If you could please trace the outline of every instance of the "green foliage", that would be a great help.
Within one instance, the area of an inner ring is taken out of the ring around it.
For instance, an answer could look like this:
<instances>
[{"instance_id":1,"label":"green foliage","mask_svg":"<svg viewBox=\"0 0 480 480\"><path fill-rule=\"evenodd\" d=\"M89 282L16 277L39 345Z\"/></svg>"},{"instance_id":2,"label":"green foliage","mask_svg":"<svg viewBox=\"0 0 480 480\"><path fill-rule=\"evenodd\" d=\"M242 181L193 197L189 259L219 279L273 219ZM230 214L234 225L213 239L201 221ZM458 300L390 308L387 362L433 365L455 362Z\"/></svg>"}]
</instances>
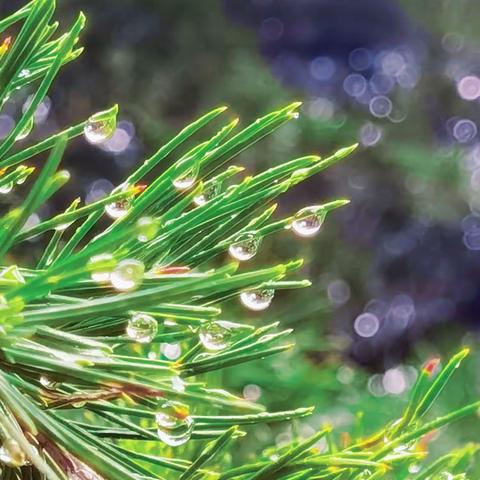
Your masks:
<instances>
[{"instance_id":1,"label":"green foliage","mask_svg":"<svg viewBox=\"0 0 480 480\"><path fill-rule=\"evenodd\" d=\"M403 415L376 434L338 443L338 437L328 425L308 439L295 438L291 443L264 451L253 463L237 466L230 456L249 425L288 421L311 415L311 407L269 413L263 407L210 385L208 373L283 352L292 346L285 341L291 330L281 330L278 323L258 327L219 320L223 301L242 295L245 304L259 310L269 305L275 290L307 287L310 283L296 276L302 260L252 269L242 264L260 250L263 237L289 229L308 235L317 232L329 212L347 203L343 199L309 207L287 218L272 220L276 197L352 153L356 146L341 149L325 159L315 156L297 158L233 183L242 168L226 165L241 152L297 116L298 102L271 113L235 133L238 120L229 121L215 133L195 139L220 119L226 108L217 108L192 123L150 157L107 197L82 207L77 198L64 212L30 227L26 221L66 183L70 176L58 168L69 140L82 134L94 145L107 139L115 129L116 106L27 148L17 148L17 141L28 137L34 115L62 66L80 55L82 49L74 49L85 20L82 14L66 33L52 41L58 25L51 22L55 7L53 0L35 0L0 23L0 32L15 29L15 40L6 40L0 50L0 100L5 101L16 88L34 88L28 107L0 146L0 187L3 193L13 191L25 199L2 214L0 235L0 409L2 479L202 479L310 479L440 478L446 470L463 472L478 448L472 445L447 454L412 475L424 452L428 433L478 411L478 401L430 421L424 417L468 351L461 351L436 376L428 366L412 391L411 400ZM41 257L21 266L14 263L16 249L27 249L25 242L41 234L50 239ZM22 162L39 160L42 153L50 152L37 173ZM161 350L164 345L181 346L181 356ZM100 220L106 211L114 220L102 231ZM226 251L242 263L224 260Z\"/></svg>"}]
</instances>

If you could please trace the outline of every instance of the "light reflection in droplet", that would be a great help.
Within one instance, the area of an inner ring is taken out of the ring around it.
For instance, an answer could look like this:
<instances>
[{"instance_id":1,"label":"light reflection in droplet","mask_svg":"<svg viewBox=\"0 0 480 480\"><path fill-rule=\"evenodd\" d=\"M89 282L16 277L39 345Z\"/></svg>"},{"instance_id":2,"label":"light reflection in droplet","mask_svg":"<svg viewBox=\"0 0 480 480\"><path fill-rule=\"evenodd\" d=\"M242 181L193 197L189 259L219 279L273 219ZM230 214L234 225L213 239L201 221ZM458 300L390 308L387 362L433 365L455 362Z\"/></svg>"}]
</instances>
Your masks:
<instances>
[{"instance_id":1,"label":"light reflection in droplet","mask_svg":"<svg viewBox=\"0 0 480 480\"><path fill-rule=\"evenodd\" d=\"M115 131L111 137L102 144L101 143L101 148L114 154L119 154L124 152L129 146L132 140L135 135L135 128L132 123L124 120L119 122Z\"/></svg>"},{"instance_id":2,"label":"light reflection in droplet","mask_svg":"<svg viewBox=\"0 0 480 480\"><path fill-rule=\"evenodd\" d=\"M365 91L367 87L367 82L364 76L358 73L354 73L347 76L343 83L343 87L346 93L352 97L356 97L362 95Z\"/></svg>"},{"instance_id":3,"label":"light reflection in droplet","mask_svg":"<svg viewBox=\"0 0 480 480\"><path fill-rule=\"evenodd\" d=\"M360 142L365 146L373 146L377 144L381 139L383 134L383 130L379 127L367 121L362 127L360 131Z\"/></svg>"},{"instance_id":4,"label":"light reflection in droplet","mask_svg":"<svg viewBox=\"0 0 480 480\"><path fill-rule=\"evenodd\" d=\"M170 360L177 360L181 355L181 347L179 344L173 343L174 344L166 343L162 343L160 349L164 357Z\"/></svg>"},{"instance_id":5,"label":"light reflection in droplet","mask_svg":"<svg viewBox=\"0 0 480 480\"><path fill-rule=\"evenodd\" d=\"M260 397L262 392L261 388L257 385L253 384L249 384L244 387L243 392L243 396L247 401L256 402Z\"/></svg>"},{"instance_id":6,"label":"light reflection in droplet","mask_svg":"<svg viewBox=\"0 0 480 480\"><path fill-rule=\"evenodd\" d=\"M101 178L101 179L96 180L89 185L86 196L85 201L86 204L92 203L99 200L107 195L113 190L114 186L109 180Z\"/></svg>"},{"instance_id":7,"label":"light reflection in droplet","mask_svg":"<svg viewBox=\"0 0 480 480\"><path fill-rule=\"evenodd\" d=\"M379 95L385 95L391 92L395 85L395 80L390 76L380 73L375 73L370 80L370 87L373 93Z\"/></svg>"},{"instance_id":8,"label":"light reflection in droplet","mask_svg":"<svg viewBox=\"0 0 480 480\"><path fill-rule=\"evenodd\" d=\"M369 106L369 111L370 109L371 114L379 118L385 118L391 113L392 109L392 102L388 97L380 95L382 96L377 96L371 99Z\"/></svg>"},{"instance_id":9,"label":"light reflection in droplet","mask_svg":"<svg viewBox=\"0 0 480 480\"><path fill-rule=\"evenodd\" d=\"M369 378L367 386L371 394L377 397L381 397L385 395L386 394L385 389L383 385L383 375L379 374L374 374Z\"/></svg>"},{"instance_id":10,"label":"light reflection in droplet","mask_svg":"<svg viewBox=\"0 0 480 480\"><path fill-rule=\"evenodd\" d=\"M366 312L359 315L355 320L354 325L354 329L357 334L362 337L367 338L374 336L378 332L380 325L379 319L373 313Z\"/></svg>"},{"instance_id":11,"label":"light reflection in droplet","mask_svg":"<svg viewBox=\"0 0 480 480\"><path fill-rule=\"evenodd\" d=\"M314 100L308 104L307 108L307 112L310 117L315 118L321 118L325 120L330 120L333 116L335 111L335 107L333 102L326 98L319 97Z\"/></svg>"},{"instance_id":12,"label":"light reflection in droplet","mask_svg":"<svg viewBox=\"0 0 480 480\"><path fill-rule=\"evenodd\" d=\"M310 65L310 72L313 77L318 80L323 81L329 80L335 74L336 68L335 62L329 57L321 56L315 58Z\"/></svg>"},{"instance_id":13,"label":"light reflection in droplet","mask_svg":"<svg viewBox=\"0 0 480 480\"><path fill-rule=\"evenodd\" d=\"M480 95L480 80L477 76L469 75L464 77L458 82L457 87L458 92L461 98L471 101L477 99Z\"/></svg>"},{"instance_id":14,"label":"light reflection in droplet","mask_svg":"<svg viewBox=\"0 0 480 480\"><path fill-rule=\"evenodd\" d=\"M366 70L371 66L372 62L372 55L370 51L365 48L361 47L350 52L349 57L349 61L350 67L354 70L358 71L362 71Z\"/></svg>"},{"instance_id":15,"label":"light reflection in droplet","mask_svg":"<svg viewBox=\"0 0 480 480\"><path fill-rule=\"evenodd\" d=\"M381 61L381 67L383 72L387 75L392 76L396 76L400 74L404 70L406 63L404 57L398 52L394 51L390 51L384 55Z\"/></svg>"},{"instance_id":16,"label":"light reflection in droplet","mask_svg":"<svg viewBox=\"0 0 480 480\"><path fill-rule=\"evenodd\" d=\"M393 368L386 371L383 377L383 386L386 392L392 395L399 395L404 392L407 388L407 382L404 374L401 368Z\"/></svg>"},{"instance_id":17,"label":"light reflection in droplet","mask_svg":"<svg viewBox=\"0 0 480 480\"><path fill-rule=\"evenodd\" d=\"M466 119L459 119L455 124L453 128L453 135L458 142L463 143L467 143L473 140L477 134L478 130L476 124L472 120Z\"/></svg>"},{"instance_id":18,"label":"light reflection in droplet","mask_svg":"<svg viewBox=\"0 0 480 480\"><path fill-rule=\"evenodd\" d=\"M334 306L338 307L345 304L349 300L351 293L348 283L341 279L336 279L329 283L327 289L328 297L330 301Z\"/></svg>"}]
</instances>

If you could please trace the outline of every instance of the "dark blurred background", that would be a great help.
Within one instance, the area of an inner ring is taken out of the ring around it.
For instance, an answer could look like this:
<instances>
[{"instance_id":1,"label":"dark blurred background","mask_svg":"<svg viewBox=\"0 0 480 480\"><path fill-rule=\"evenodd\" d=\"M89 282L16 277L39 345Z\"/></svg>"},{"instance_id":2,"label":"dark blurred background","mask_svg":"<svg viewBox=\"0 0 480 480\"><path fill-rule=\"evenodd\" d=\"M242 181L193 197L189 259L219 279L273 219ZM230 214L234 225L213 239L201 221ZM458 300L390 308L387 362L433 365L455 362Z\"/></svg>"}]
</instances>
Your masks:
<instances>
[{"instance_id":1,"label":"dark blurred background","mask_svg":"<svg viewBox=\"0 0 480 480\"><path fill-rule=\"evenodd\" d=\"M258 397L274 374L289 387L288 394L271 396L278 403L302 391L295 382L306 382L318 365L336 365L315 374L323 387L336 377L338 389L355 381L347 361L366 367L370 395L402 395L416 373L411 365L427 355L455 350L459 344L474 340L480 322L480 141L478 132L480 88L479 18L474 0L361 0L142 0L90 1L62 0L59 6L64 21L71 20L77 10L84 9L90 22L82 40L87 52L77 61L65 68L51 95L45 118L39 118L33 138L43 138L48 131L83 120L90 114L117 102L122 106L117 134L100 149L78 138L69 148L66 164L75 179L65 193L65 202L75 193L91 201L117 184L131 169L191 119L216 106L226 104L246 122L294 100L303 100L301 117L244 154L235 162L256 170L299 156L318 152L324 155L339 147L359 141L362 147L354 156L298 188L281 201L280 214L291 213L303 206L336 197L351 197L351 205L331 215L321 235L313 241L294 241L286 234L264 243L262 261L302 256L308 260L304 271L315 283L309 291L284 294L275 301L270 316L297 327L296 374L291 371L291 358L282 358L257 374L256 382L245 386L252 379L238 371L234 381L238 388L251 387L244 395ZM338 395L335 386L332 393L323 389L320 404ZM0 134L8 120L8 109L0 114ZM2 12L18 7L18 2L3 1Z\"/></svg>"}]
</instances>

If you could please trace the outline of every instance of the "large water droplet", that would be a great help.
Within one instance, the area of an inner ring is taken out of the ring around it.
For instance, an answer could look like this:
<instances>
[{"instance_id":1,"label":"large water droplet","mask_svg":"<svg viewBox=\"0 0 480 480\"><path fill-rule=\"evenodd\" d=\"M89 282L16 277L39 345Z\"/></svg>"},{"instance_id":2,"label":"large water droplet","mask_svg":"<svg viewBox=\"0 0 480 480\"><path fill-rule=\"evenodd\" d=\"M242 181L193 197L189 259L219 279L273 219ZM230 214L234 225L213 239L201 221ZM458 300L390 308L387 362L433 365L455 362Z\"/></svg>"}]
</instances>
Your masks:
<instances>
[{"instance_id":1,"label":"large water droplet","mask_svg":"<svg viewBox=\"0 0 480 480\"><path fill-rule=\"evenodd\" d=\"M159 221L150 217L143 217L138 220L136 225L137 231L137 237L140 242L147 242L154 239L157 233L159 228Z\"/></svg>"},{"instance_id":2,"label":"large water droplet","mask_svg":"<svg viewBox=\"0 0 480 480\"><path fill-rule=\"evenodd\" d=\"M45 388L49 390L56 390L60 383L52 380L48 377L44 375L42 375L39 380L41 385Z\"/></svg>"},{"instance_id":3,"label":"large water droplet","mask_svg":"<svg viewBox=\"0 0 480 480\"><path fill-rule=\"evenodd\" d=\"M116 264L116 261L112 255L108 253L103 254L95 255L88 261L87 267L90 271L91 279L96 282L102 283L109 282L111 274Z\"/></svg>"},{"instance_id":4,"label":"large water droplet","mask_svg":"<svg viewBox=\"0 0 480 480\"><path fill-rule=\"evenodd\" d=\"M176 189L181 191L190 189L194 184L197 178L198 174L198 164L195 165L188 169L179 176L173 180L173 184Z\"/></svg>"},{"instance_id":5,"label":"large water droplet","mask_svg":"<svg viewBox=\"0 0 480 480\"><path fill-rule=\"evenodd\" d=\"M110 279L112 286L116 289L122 291L126 291L134 289L142 283L145 269L144 264L140 261L132 259L126 259L119 262L111 274Z\"/></svg>"},{"instance_id":6,"label":"large water droplet","mask_svg":"<svg viewBox=\"0 0 480 480\"><path fill-rule=\"evenodd\" d=\"M160 410L155 416L157 427L157 433L161 441L172 447L178 446L186 443L191 437L194 426L194 420L190 415L187 407L177 402L166 402L161 405Z\"/></svg>"},{"instance_id":7,"label":"large water droplet","mask_svg":"<svg viewBox=\"0 0 480 480\"><path fill-rule=\"evenodd\" d=\"M20 467L26 465L28 461L24 452L19 445L15 440L11 438L4 439L4 441L0 450L0 462L12 467Z\"/></svg>"},{"instance_id":8,"label":"large water droplet","mask_svg":"<svg viewBox=\"0 0 480 480\"><path fill-rule=\"evenodd\" d=\"M92 144L99 144L109 139L115 131L116 127L116 116L119 108L115 105L112 109L102 112L100 112L90 117L85 124L84 131L85 138Z\"/></svg>"},{"instance_id":9,"label":"large water droplet","mask_svg":"<svg viewBox=\"0 0 480 480\"><path fill-rule=\"evenodd\" d=\"M210 351L218 351L227 348L235 334L239 329L239 325L231 322L219 320L221 321L208 322L201 325L199 329L199 338L204 348Z\"/></svg>"},{"instance_id":10,"label":"large water droplet","mask_svg":"<svg viewBox=\"0 0 480 480\"><path fill-rule=\"evenodd\" d=\"M320 212L318 207L307 207L297 212L291 224L292 230L298 235L304 237L310 237L315 235L319 232L322 225L324 219L324 215Z\"/></svg>"},{"instance_id":11,"label":"large water droplet","mask_svg":"<svg viewBox=\"0 0 480 480\"><path fill-rule=\"evenodd\" d=\"M24 139L29 135L32 130L34 125L34 122L33 115L28 121L26 124L17 135L15 139L17 141L23 140Z\"/></svg>"},{"instance_id":12,"label":"large water droplet","mask_svg":"<svg viewBox=\"0 0 480 480\"><path fill-rule=\"evenodd\" d=\"M205 204L214 198L219 194L221 186L219 182L212 182L204 187L203 191L198 195L194 197L193 201L197 206L201 206Z\"/></svg>"},{"instance_id":13,"label":"large water droplet","mask_svg":"<svg viewBox=\"0 0 480 480\"><path fill-rule=\"evenodd\" d=\"M245 232L238 235L230 246L228 251L231 256L237 260L242 261L246 261L254 257L258 250L260 243L260 237L252 232Z\"/></svg>"},{"instance_id":14,"label":"large water droplet","mask_svg":"<svg viewBox=\"0 0 480 480\"><path fill-rule=\"evenodd\" d=\"M142 313L136 313L129 319L126 330L128 337L137 342L142 343L149 343L153 340L156 335L158 331L158 324L156 320L152 317L146 314Z\"/></svg>"},{"instance_id":15,"label":"large water droplet","mask_svg":"<svg viewBox=\"0 0 480 480\"><path fill-rule=\"evenodd\" d=\"M273 300L275 291L272 289L258 289L260 290L255 290L243 292L240 295L240 299L242 304L249 309L255 311L260 311L264 310L269 307Z\"/></svg>"}]
</instances>

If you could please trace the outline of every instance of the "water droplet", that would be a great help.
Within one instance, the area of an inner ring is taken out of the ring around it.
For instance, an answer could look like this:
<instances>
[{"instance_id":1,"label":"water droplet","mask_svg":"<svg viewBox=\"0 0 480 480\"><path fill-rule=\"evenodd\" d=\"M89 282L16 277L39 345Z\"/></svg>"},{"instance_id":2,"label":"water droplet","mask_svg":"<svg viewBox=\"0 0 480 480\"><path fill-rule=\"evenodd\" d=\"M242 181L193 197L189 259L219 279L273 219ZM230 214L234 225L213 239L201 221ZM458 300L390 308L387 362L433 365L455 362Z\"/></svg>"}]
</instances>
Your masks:
<instances>
[{"instance_id":1,"label":"water droplet","mask_svg":"<svg viewBox=\"0 0 480 480\"><path fill-rule=\"evenodd\" d=\"M45 388L49 390L56 390L60 383L52 380L48 377L44 375L42 375L39 380L41 385Z\"/></svg>"},{"instance_id":2,"label":"water droplet","mask_svg":"<svg viewBox=\"0 0 480 480\"><path fill-rule=\"evenodd\" d=\"M177 392L181 393L185 392L186 386L186 384L181 377L177 376L173 376L171 380L173 390L177 391Z\"/></svg>"},{"instance_id":3,"label":"water droplet","mask_svg":"<svg viewBox=\"0 0 480 480\"><path fill-rule=\"evenodd\" d=\"M131 206L132 201L134 197L133 193L132 195L122 199L116 201L106 205L105 207L105 211L109 217L115 220L124 217L128 212ZM124 185L120 190L125 191L131 187L128 185Z\"/></svg>"},{"instance_id":4,"label":"water droplet","mask_svg":"<svg viewBox=\"0 0 480 480\"><path fill-rule=\"evenodd\" d=\"M420 472L421 468L419 464L410 464L408 468L408 472L412 474L415 474Z\"/></svg>"},{"instance_id":5,"label":"water droplet","mask_svg":"<svg viewBox=\"0 0 480 480\"><path fill-rule=\"evenodd\" d=\"M104 253L91 257L87 265L87 266L90 271L91 279L96 282L104 283L109 281L112 272L116 264L116 261L112 255L108 253Z\"/></svg>"},{"instance_id":6,"label":"water droplet","mask_svg":"<svg viewBox=\"0 0 480 480\"><path fill-rule=\"evenodd\" d=\"M214 182L205 186L202 192L198 195L194 197L193 201L197 206L201 206L205 204L214 198L219 194L221 186L219 182Z\"/></svg>"},{"instance_id":7,"label":"water droplet","mask_svg":"<svg viewBox=\"0 0 480 480\"><path fill-rule=\"evenodd\" d=\"M132 316L129 320L126 330L128 337L134 340L139 343L149 343L153 340L156 335L158 331L158 324L156 320L152 317L146 314L142 313L137 313Z\"/></svg>"},{"instance_id":8,"label":"water droplet","mask_svg":"<svg viewBox=\"0 0 480 480\"><path fill-rule=\"evenodd\" d=\"M126 291L134 289L142 283L145 269L144 264L140 261L132 259L127 259L120 261L111 274L110 280L114 288L121 291Z\"/></svg>"},{"instance_id":9,"label":"water droplet","mask_svg":"<svg viewBox=\"0 0 480 480\"><path fill-rule=\"evenodd\" d=\"M190 189L196 181L199 171L199 165L197 161L189 168L181 173L178 177L173 180L173 185L176 189L181 191ZM180 163L179 167L182 165Z\"/></svg>"},{"instance_id":10,"label":"water droplet","mask_svg":"<svg viewBox=\"0 0 480 480\"><path fill-rule=\"evenodd\" d=\"M320 211L318 207L307 207L297 212L294 218L291 225L292 230L298 235L302 237L311 237L315 235L319 232L323 222L324 218L324 214Z\"/></svg>"},{"instance_id":11,"label":"water droplet","mask_svg":"<svg viewBox=\"0 0 480 480\"><path fill-rule=\"evenodd\" d=\"M261 240L259 236L252 232L245 232L238 235L230 246L228 251L231 256L235 259L241 261L246 261L254 257L258 250Z\"/></svg>"},{"instance_id":12,"label":"water droplet","mask_svg":"<svg viewBox=\"0 0 480 480\"><path fill-rule=\"evenodd\" d=\"M18 78L24 78L29 76L31 72L29 71L31 70L26 69L22 69L18 76L20 77Z\"/></svg>"},{"instance_id":13,"label":"water droplet","mask_svg":"<svg viewBox=\"0 0 480 480\"><path fill-rule=\"evenodd\" d=\"M20 467L26 465L28 461L24 452L19 445L15 440L11 438L4 439L4 441L0 449L0 462L12 467Z\"/></svg>"},{"instance_id":14,"label":"water droplet","mask_svg":"<svg viewBox=\"0 0 480 480\"><path fill-rule=\"evenodd\" d=\"M0 194L7 194L11 192L13 188L13 182L9 182L0 186Z\"/></svg>"},{"instance_id":15,"label":"water droplet","mask_svg":"<svg viewBox=\"0 0 480 480\"><path fill-rule=\"evenodd\" d=\"M28 121L24 127L17 135L15 139L17 141L25 139L30 133L32 131L34 124L34 122L33 115Z\"/></svg>"},{"instance_id":16,"label":"water droplet","mask_svg":"<svg viewBox=\"0 0 480 480\"><path fill-rule=\"evenodd\" d=\"M72 403L72 407L77 409L82 408L84 408L86 406L86 402L84 401L80 401Z\"/></svg>"},{"instance_id":17,"label":"water droplet","mask_svg":"<svg viewBox=\"0 0 480 480\"><path fill-rule=\"evenodd\" d=\"M25 182L32 170L28 168L24 168L20 175L20 176L17 177L16 182L17 185L21 185L25 183Z\"/></svg>"},{"instance_id":18,"label":"water droplet","mask_svg":"<svg viewBox=\"0 0 480 480\"><path fill-rule=\"evenodd\" d=\"M160 410L155 416L155 420L157 425L157 433L161 441L173 447L185 444L191 437L194 426L194 420L190 415L187 407L177 402L166 402L161 405Z\"/></svg>"},{"instance_id":19,"label":"water droplet","mask_svg":"<svg viewBox=\"0 0 480 480\"><path fill-rule=\"evenodd\" d=\"M199 329L199 337L200 341L206 350L215 351L223 350L228 347L235 333L235 331L239 329L239 325L231 322L219 320L221 321L208 322L201 325Z\"/></svg>"},{"instance_id":20,"label":"water droplet","mask_svg":"<svg viewBox=\"0 0 480 480\"><path fill-rule=\"evenodd\" d=\"M259 290L255 290L243 292L240 295L240 299L242 304L249 309L255 311L260 311L264 310L269 307L273 300L275 291L272 289L263 289Z\"/></svg>"},{"instance_id":21,"label":"water droplet","mask_svg":"<svg viewBox=\"0 0 480 480\"><path fill-rule=\"evenodd\" d=\"M115 105L112 109L102 112L100 112L90 117L85 124L84 131L85 138L92 144L99 144L109 139L115 131L116 127L116 116L119 108Z\"/></svg>"},{"instance_id":22,"label":"water droplet","mask_svg":"<svg viewBox=\"0 0 480 480\"><path fill-rule=\"evenodd\" d=\"M136 225L137 229L137 237L140 242L147 242L154 239L157 233L159 228L159 221L150 217L143 217L138 220Z\"/></svg>"},{"instance_id":23,"label":"water droplet","mask_svg":"<svg viewBox=\"0 0 480 480\"><path fill-rule=\"evenodd\" d=\"M449 472L445 471L439 474L439 480L453 480L454 476Z\"/></svg>"}]
</instances>

